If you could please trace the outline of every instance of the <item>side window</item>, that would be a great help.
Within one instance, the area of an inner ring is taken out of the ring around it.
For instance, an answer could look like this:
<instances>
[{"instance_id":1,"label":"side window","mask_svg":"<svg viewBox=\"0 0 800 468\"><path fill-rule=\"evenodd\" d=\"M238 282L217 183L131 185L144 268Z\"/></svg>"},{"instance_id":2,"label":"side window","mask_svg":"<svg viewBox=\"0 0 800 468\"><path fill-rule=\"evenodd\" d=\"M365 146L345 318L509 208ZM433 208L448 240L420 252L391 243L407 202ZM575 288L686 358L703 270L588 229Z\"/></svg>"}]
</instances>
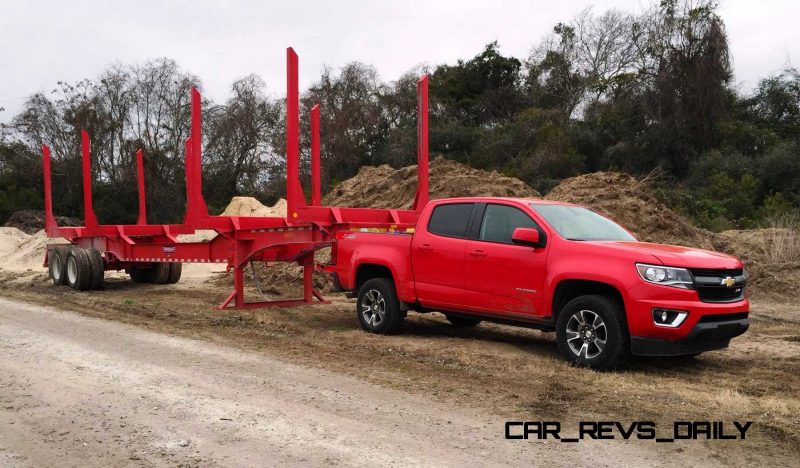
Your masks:
<instances>
[{"instance_id":1,"label":"side window","mask_svg":"<svg viewBox=\"0 0 800 468\"><path fill-rule=\"evenodd\" d=\"M451 237L465 237L468 221L473 207L473 203L461 203L457 204L445 204L435 207L430 219L428 226L428 231L435 234Z\"/></svg>"},{"instance_id":2,"label":"side window","mask_svg":"<svg viewBox=\"0 0 800 468\"><path fill-rule=\"evenodd\" d=\"M512 206L493 204L486 205L486 207L480 230L479 240L503 243L512 244L511 238L514 230L521 227L536 228L538 229L538 225L525 213L521 210Z\"/></svg>"}]
</instances>

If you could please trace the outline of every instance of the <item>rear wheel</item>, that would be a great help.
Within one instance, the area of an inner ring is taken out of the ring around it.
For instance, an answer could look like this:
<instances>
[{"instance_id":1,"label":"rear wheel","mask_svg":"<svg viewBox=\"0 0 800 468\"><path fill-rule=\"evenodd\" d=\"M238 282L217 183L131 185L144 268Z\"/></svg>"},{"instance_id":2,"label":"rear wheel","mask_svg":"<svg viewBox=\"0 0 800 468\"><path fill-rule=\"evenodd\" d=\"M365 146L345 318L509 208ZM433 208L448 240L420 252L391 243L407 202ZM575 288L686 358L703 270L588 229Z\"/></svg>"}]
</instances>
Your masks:
<instances>
[{"instance_id":1,"label":"rear wheel","mask_svg":"<svg viewBox=\"0 0 800 468\"><path fill-rule=\"evenodd\" d=\"M378 334L394 334L400 329L404 316L401 310L393 281L386 278L374 278L365 282L359 290L356 307L359 323L364 330Z\"/></svg>"},{"instance_id":2,"label":"rear wheel","mask_svg":"<svg viewBox=\"0 0 800 468\"><path fill-rule=\"evenodd\" d=\"M169 281L170 275L170 263L166 262L159 262L154 265L151 281L154 284L165 284Z\"/></svg>"},{"instance_id":3,"label":"rear wheel","mask_svg":"<svg viewBox=\"0 0 800 468\"><path fill-rule=\"evenodd\" d=\"M54 285L58 286L66 284L66 250L56 247L48 251L48 274Z\"/></svg>"},{"instance_id":4,"label":"rear wheel","mask_svg":"<svg viewBox=\"0 0 800 468\"><path fill-rule=\"evenodd\" d=\"M87 290L91 283L91 266L87 252L84 248L74 247L69 252L66 258L66 281L69 286L76 290L83 291Z\"/></svg>"},{"instance_id":5,"label":"rear wheel","mask_svg":"<svg viewBox=\"0 0 800 468\"><path fill-rule=\"evenodd\" d=\"M180 279L182 272L182 263L178 262L170 263L170 268L169 272L168 283L173 284L177 283Z\"/></svg>"},{"instance_id":6,"label":"rear wheel","mask_svg":"<svg viewBox=\"0 0 800 468\"><path fill-rule=\"evenodd\" d=\"M448 314L446 314L446 318L453 326L463 328L473 327L481 323L480 319L468 317L459 316Z\"/></svg>"},{"instance_id":7,"label":"rear wheel","mask_svg":"<svg viewBox=\"0 0 800 468\"><path fill-rule=\"evenodd\" d=\"M629 348L629 339L623 322L624 312L621 306L609 297L595 295L586 295L574 299L565 305L559 314L556 327L557 342L560 352L575 365L601 370L611 369L621 364L627 356Z\"/></svg>"},{"instance_id":8,"label":"rear wheel","mask_svg":"<svg viewBox=\"0 0 800 468\"><path fill-rule=\"evenodd\" d=\"M133 282L140 283L148 283L152 282L153 272L154 274L154 268L146 268L134 267L126 270L130 277Z\"/></svg>"},{"instance_id":9,"label":"rear wheel","mask_svg":"<svg viewBox=\"0 0 800 468\"><path fill-rule=\"evenodd\" d=\"M100 289L103 287L105 266L102 254L95 248L93 247L86 250L91 266L91 277L89 289Z\"/></svg>"}]
</instances>

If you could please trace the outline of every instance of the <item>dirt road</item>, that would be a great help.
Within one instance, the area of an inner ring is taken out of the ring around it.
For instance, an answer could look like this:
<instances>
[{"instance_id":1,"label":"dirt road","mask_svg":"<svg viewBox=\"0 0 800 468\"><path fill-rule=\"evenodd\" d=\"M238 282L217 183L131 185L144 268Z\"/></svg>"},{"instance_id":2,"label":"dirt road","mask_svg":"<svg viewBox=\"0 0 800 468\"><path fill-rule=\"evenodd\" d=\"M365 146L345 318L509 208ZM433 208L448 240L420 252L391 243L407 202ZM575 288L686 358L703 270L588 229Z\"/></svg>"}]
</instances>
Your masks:
<instances>
[{"instance_id":1,"label":"dirt road","mask_svg":"<svg viewBox=\"0 0 800 468\"><path fill-rule=\"evenodd\" d=\"M616 464L621 456L633 464L653 464L659 455L623 443L614 447L585 445L562 447L554 443L503 440L503 420L462 407L453 407L330 372L293 365L264 356L196 340L173 337L114 322L0 298L0 465L23 466L196 465L333 464L356 465L393 464L400 465L535 464Z\"/></svg>"}]
</instances>

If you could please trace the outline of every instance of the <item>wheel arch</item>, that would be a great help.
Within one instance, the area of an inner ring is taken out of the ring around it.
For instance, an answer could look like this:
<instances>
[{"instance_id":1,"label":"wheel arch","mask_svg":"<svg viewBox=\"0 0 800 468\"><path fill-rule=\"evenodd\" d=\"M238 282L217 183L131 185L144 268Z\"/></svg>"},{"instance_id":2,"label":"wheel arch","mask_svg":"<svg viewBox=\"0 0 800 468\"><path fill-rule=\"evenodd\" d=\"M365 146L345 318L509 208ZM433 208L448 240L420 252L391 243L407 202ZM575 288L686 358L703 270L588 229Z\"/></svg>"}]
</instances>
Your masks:
<instances>
[{"instance_id":1,"label":"wheel arch","mask_svg":"<svg viewBox=\"0 0 800 468\"><path fill-rule=\"evenodd\" d=\"M552 297L551 308L553 320L557 321L559 313L566 304L577 297L587 295L598 295L608 297L618 303L623 311L622 321L627 324L627 318L625 312L626 308L623 294L618 287L610 283L596 280L580 279L562 279L556 286Z\"/></svg>"},{"instance_id":2,"label":"wheel arch","mask_svg":"<svg viewBox=\"0 0 800 468\"><path fill-rule=\"evenodd\" d=\"M371 262L363 262L358 264L355 270L354 281L354 291L358 291L363 284L367 281L374 278L386 278L392 280L396 285L396 281L394 273L390 267L381 263Z\"/></svg>"}]
</instances>

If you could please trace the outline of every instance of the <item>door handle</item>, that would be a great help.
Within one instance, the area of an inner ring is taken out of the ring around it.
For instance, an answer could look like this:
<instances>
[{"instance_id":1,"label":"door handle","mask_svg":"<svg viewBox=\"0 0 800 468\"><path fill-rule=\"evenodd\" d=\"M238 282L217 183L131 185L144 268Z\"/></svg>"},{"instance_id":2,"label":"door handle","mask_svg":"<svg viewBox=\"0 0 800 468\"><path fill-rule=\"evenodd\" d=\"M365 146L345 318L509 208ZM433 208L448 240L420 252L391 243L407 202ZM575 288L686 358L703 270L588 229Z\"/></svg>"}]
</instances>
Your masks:
<instances>
[{"instance_id":1,"label":"door handle","mask_svg":"<svg viewBox=\"0 0 800 468\"><path fill-rule=\"evenodd\" d=\"M433 250L433 248L430 244L424 243L426 244L422 244L418 247L419 249L420 250L429 251Z\"/></svg>"},{"instance_id":2,"label":"door handle","mask_svg":"<svg viewBox=\"0 0 800 468\"><path fill-rule=\"evenodd\" d=\"M474 250L470 252L470 255L474 256L483 257L487 256L487 253L483 250Z\"/></svg>"}]
</instances>

